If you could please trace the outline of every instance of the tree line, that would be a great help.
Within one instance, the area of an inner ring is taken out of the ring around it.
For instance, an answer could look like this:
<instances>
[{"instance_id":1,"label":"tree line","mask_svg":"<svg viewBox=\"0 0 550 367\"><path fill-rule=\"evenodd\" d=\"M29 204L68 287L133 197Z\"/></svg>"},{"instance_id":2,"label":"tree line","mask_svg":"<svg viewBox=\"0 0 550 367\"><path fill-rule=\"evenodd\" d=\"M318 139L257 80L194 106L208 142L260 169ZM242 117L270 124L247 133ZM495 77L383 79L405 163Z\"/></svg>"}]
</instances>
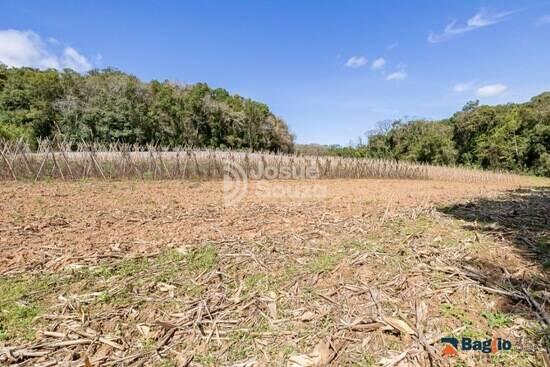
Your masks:
<instances>
[{"instance_id":1,"label":"tree line","mask_svg":"<svg viewBox=\"0 0 550 367\"><path fill-rule=\"evenodd\" d=\"M494 106L480 105L478 101L468 102L463 109L449 118L437 121L419 120L408 121L400 120L382 123L378 131L368 134L367 144L360 143L350 147L313 145L305 146L297 146L297 151L301 153L307 152L352 157L364 157L411 161L441 165L457 165L526 173L542 176L550 176L550 91L532 98L528 103L498 105Z\"/></svg>"},{"instance_id":2,"label":"tree line","mask_svg":"<svg viewBox=\"0 0 550 367\"><path fill-rule=\"evenodd\" d=\"M289 153L293 151L294 137L283 120L272 113L267 105L236 95L232 95L222 88L213 89L204 83L185 85L168 81L143 82L136 77L114 69L95 70L82 74L69 70L39 70L31 68L9 68L0 64L0 139L23 139L32 144L39 138L51 138L60 133L68 141L80 141L108 143L118 142L143 145L152 143L167 146L200 147L273 151Z\"/></svg>"},{"instance_id":3,"label":"tree line","mask_svg":"<svg viewBox=\"0 0 550 367\"><path fill-rule=\"evenodd\" d=\"M9 68L0 64L0 139L23 139L32 144L39 138L51 138L59 134L68 140L105 143L118 142L142 145L151 144L174 146L200 147L308 154L322 154L352 157L370 157L445 165L459 165L550 176L550 92L540 94L526 103L491 106L481 105L476 101L467 103L463 109L449 118L437 121L419 120L399 120L383 123L378 131L368 134L368 142L349 147L314 145L295 147L294 138L285 122L270 111L267 105L229 93L222 88L214 89L203 83L185 85L168 81L143 82L136 77L114 69L95 70L82 74L69 70L39 70L31 68Z\"/></svg>"}]
</instances>

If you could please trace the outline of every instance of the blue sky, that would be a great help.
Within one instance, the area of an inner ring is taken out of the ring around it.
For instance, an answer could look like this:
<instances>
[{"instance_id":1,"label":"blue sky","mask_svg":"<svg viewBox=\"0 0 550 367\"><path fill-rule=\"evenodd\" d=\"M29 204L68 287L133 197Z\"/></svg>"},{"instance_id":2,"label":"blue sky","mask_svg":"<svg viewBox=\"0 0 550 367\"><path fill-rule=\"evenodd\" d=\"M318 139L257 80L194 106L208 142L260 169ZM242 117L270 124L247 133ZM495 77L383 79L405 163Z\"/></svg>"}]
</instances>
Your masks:
<instances>
[{"instance_id":1,"label":"blue sky","mask_svg":"<svg viewBox=\"0 0 550 367\"><path fill-rule=\"evenodd\" d=\"M90 68L111 66L136 75L144 80L167 79L191 83L200 81L267 103L275 113L285 119L300 143L335 143L344 144L376 126L377 121L407 116L430 118L445 118L474 98L489 104L526 101L534 95L550 89L550 2L546 1L305 1L278 0L202 1L21 1L3 0L0 4L0 61L13 66L70 67L83 71Z\"/></svg>"}]
</instances>

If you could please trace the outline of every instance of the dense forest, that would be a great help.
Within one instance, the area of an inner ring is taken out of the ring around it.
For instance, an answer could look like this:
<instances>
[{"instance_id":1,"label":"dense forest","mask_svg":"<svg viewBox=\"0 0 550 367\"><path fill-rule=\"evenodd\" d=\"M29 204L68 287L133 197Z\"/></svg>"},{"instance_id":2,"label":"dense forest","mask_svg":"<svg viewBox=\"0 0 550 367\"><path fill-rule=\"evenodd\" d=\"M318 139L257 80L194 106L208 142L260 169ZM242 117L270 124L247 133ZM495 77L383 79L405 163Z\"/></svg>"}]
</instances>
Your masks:
<instances>
[{"instance_id":1,"label":"dense forest","mask_svg":"<svg viewBox=\"0 0 550 367\"><path fill-rule=\"evenodd\" d=\"M211 89L207 84L182 85L167 81L153 81L146 83L131 75L113 69L97 70L82 74L69 70L40 70L29 68L9 68L0 64L0 139L24 139L33 145L39 138L47 138L59 134L69 141L121 142L141 145L150 143L168 146L208 147L292 152L294 139L284 121L273 114L266 105L235 95L230 95L225 89Z\"/></svg>"},{"instance_id":2,"label":"dense forest","mask_svg":"<svg viewBox=\"0 0 550 367\"><path fill-rule=\"evenodd\" d=\"M203 83L184 85L167 81L142 82L134 76L113 69L95 70L82 74L69 70L39 70L31 68L9 68L0 64L0 139L24 139L34 145L38 138L50 138L58 134L71 141L121 142L142 145L151 143L167 146L177 146L259 150L289 153L316 154L393 159L444 165L459 165L520 172L550 177L550 92L532 98L528 103L491 106L480 105L477 101L468 103L450 118L438 121L417 120L409 121L400 120L383 123L376 132L369 133L367 143L348 147L313 145L295 147L294 138L285 122L273 114L265 104L231 94L223 89L213 89Z\"/></svg>"},{"instance_id":3,"label":"dense forest","mask_svg":"<svg viewBox=\"0 0 550 367\"><path fill-rule=\"evenodd\" d=\"M367 143L348 147L311 145L297 147L297 152L357 157L383 158L421 162L442 165L458 165L519 172L544 176L550 176L550 92L532 98L528 103L491 106L480 106L477 101L467 103L462 110L447 119L436 121L417 120L409 121L400 120L382 123L378 131L368 134Z\"/></svg>"}]
</instances>

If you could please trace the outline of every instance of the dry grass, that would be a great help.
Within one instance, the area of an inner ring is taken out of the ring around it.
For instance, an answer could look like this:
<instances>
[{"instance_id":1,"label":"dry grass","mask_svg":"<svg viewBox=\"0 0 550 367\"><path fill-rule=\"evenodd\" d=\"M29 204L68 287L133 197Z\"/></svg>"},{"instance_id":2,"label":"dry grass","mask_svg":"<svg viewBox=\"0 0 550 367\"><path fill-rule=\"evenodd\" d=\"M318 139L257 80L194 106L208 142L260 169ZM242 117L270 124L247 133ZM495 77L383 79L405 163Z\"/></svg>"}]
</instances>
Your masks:
<instances>
[{"instance_id":1,"label":"dry grass","mask_svg":"<svg viewBox=\"0 0 550 367\"><path fill-rule=\"evenodd\" d=\"M154 146L140 147L121 144L113 144L109 145L56 143L46 140L40 142L37 152L32 152L26 144L10 142L0 142L0 180L26 180L55 179L70 180L88 178L119 179L220 179L224 177L226 165L230 163L239 166L248 178L271 179L291 178L301 178L307 175L314 178L392 178L423 179L482 183L501 182L516 183L522 180L516 175L463 168L444 167L393 161L361 158L322 157L283 155L267 153L256 153L208 150L195 150L178 148L170 150ZM276 174L270 175L268 168Z\"/></svg>"},{"instance_id":2,"label":"dry grass","mask_svg":"<svg viewBox=\"0 0 550 367\"><path fill-rule=\"evenodd\" d=\"M0 190L0 243L5 255L0 265L0 309L1 364L23 366L90 365L203 366L388 366L543 366L539 354L550 342L545 319L550 281L545 269L548 250L550 201L547 188L515 190L509 182L482 185L435 181L381 180L321 180L328 188L327 197L317 200L272 201L250 196L236 207L221 207L222 188L219 182L135 181L106 181L29 183L5 182ZM440 357L440 336L463 335L478 338L497 336L512 340L515 350L492 355L467 351L450 360Z\"/></svg>"}]
</instances>

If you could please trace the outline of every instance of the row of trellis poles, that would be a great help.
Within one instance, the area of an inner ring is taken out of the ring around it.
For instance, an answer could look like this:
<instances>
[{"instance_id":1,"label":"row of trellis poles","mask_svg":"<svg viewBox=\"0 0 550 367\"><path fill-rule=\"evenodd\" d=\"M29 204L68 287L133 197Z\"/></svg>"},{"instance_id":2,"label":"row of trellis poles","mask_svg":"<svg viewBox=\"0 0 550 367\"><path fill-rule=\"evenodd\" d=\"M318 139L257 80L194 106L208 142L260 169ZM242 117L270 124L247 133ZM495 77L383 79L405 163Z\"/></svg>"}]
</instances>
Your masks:
<instances>
[{"instance_id":1,"label":"row of trellis poles","mask_svg":"<svg viewBox=\"0 0 550 367\"><path fill-rule=\"evenodd\" d=\"M0 165L0 179L26 180L55 179L70 180L89 178L114 179L122 178L159 179L184 178L214 178L223 177L223 169L215 151L198 151L180 148L171 151L154 145L141 146L117 143L107 145L95 143L72 143L47 140L40 140L36 151L32 151L27 144L21 141L15 142L0 142L0 150L2 161Z\"/></svg>"},{"instance_id":2,"label":"row of trellis poles","mask_svg":"<svg viewBox=\"0 0 550 367\"><path fill-rule=\"evenodd\" d=\"M108 144L88 143L84 142L78 143L45 139L39 141L36 150L31 150L28 144L22 141L0 141L0 180L33 180L50 179L73 180L88 178L111 179L223 179L228 164L238 167L246 177L258 179L335 178L389 178L432 179L474 182L493 182L497 180L510 180L516 177L512 175L468 169L433 166L403 162L358 158L301 156L266 153L201 149L174 148L170 149L154 145L140 146L120 143Z\"/></svg>"}]
</instances>

